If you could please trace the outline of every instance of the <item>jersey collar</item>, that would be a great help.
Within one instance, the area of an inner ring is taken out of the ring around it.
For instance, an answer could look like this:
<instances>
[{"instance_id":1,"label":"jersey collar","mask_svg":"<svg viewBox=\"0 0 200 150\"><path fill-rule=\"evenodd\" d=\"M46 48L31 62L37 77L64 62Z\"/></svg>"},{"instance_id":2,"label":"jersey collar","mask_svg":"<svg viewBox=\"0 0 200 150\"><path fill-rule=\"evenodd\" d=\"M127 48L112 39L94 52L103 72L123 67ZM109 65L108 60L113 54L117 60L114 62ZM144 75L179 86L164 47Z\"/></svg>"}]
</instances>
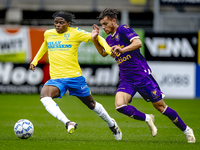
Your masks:
<instances>
[{"instance_id":1,"label":"jersey collar","mask_svg":"<svg viewBox=\"0 0 200 150\"><path fill-rule=\"evenodd\" d=\"M116 32L112 35L111 34L112 38L115 36Z\"/></svg>"}]
</instances>

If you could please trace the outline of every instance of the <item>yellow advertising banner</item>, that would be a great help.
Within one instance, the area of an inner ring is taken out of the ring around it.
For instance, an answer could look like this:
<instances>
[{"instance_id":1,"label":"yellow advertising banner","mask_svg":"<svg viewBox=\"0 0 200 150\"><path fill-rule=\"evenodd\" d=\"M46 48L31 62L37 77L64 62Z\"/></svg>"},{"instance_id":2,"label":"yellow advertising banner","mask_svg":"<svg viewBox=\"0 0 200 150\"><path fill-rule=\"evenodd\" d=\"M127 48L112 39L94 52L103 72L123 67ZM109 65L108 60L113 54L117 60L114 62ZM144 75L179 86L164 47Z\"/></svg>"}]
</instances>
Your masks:
<instances>
[{"instance_id":1,"label":"yellow advertising banner","mask_svg":"<svg viewBox=\"0 0 200 150\"><path fill-rule=\"evenodd\" d=\"M130 0L128 1L132 4L145 5L146 4L146 0Z\"/></svg>"}]
</instances>

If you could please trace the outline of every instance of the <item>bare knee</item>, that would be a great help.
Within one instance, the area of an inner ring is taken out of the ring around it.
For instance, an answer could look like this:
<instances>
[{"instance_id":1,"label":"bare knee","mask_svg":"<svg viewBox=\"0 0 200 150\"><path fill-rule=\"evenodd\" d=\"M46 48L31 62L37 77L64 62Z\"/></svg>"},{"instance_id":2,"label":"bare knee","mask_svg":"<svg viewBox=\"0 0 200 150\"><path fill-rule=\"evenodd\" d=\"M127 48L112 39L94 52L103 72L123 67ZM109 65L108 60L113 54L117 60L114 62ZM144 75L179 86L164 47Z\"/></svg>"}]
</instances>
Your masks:
<instances>
[{"instance_id":1,"label":"bare knee","mask_svg":"<svg viewBox=\"0 0 200 150\"><path fill-rule=\"evenodd\" d=\"M126 93L122 92L118 92L115 97L115 108L117 109L123 106L128 105L129 101L131 100L132 96Z\"/></svg>"},{"instance_id":2,"label":"bare knee","mask_svg":"<svg viewBox=\"0 0 200 150\"><path fill-rule=\"evenodd\" d=\"M165 109L167 106L163 100L160 100L160 101L153 103L152 103L155 108L162 113L163 113Z\"/></svg>"},{"instance_id":3,"label":"bare knee","mask_svg":"<svg viewBox=\"0 0 200 150\"><path fill-rule=\"evenodd\" d=\"M57 87L53 86L45 85L42 89L40 95L40 99L45 98L43 97L48 97L55 98L60 96L60 91Z\"/></svg>"},{"instance_id":4,"label":"bare knee","mask_svg":"<svg viewBox=\"0 0 200 150\"><path fill-rule=\"evenodd\" d=\"M96 102L94 101L92 101L86 104L89 109L93 110L95 107Z\"/></svg>"},{"instance_id":5,"label":"bare knee","mask_svg":"<svg viewBox=\"0 0 200 150\"><path fill-rule=\"evenodd\" d=\"M115 100L115 108L117 109L125 105L128 105L126 103L117 101L117 103Z\"/></svg>"}]
</instances>

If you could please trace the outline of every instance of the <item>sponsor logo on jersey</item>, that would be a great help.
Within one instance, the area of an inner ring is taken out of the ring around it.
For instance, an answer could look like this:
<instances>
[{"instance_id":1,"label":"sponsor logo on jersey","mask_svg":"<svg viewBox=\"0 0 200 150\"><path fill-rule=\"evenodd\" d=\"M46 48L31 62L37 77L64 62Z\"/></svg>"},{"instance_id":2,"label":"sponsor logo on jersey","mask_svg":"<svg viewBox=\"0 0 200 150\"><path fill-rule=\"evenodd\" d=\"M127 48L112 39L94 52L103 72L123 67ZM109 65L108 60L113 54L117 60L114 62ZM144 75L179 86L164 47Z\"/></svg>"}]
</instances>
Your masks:
<instances>
[{"instance_id":1,"label":"sponsor logo on jersey","mask_svg":"<svg viewBox=\"0 0 200 150\"><path fill-rule=\"evenodd\" d=\"M71 44L61 44L61 41L57 41L53 42L48 42L47 41L48 49L53 49L62 48L66 48L64 49L69 48L73 47L72 46Z\"/></svg>"},{"instance_id":2,"label":"sponsor logo on jersey","mask_svg":"<svg viewBox=\"0 0 200 150\"><path fill-rule=\"evenodd\" d=\"M115 55L118 57L117 62L119 64L120 64L130 59L131 57L129 54L123 57L120 57L121 53L117 52L115 52ZM122 45L117 45L122 48L124 47L124 45L120 46Z\"/></svg>"},{"instance_id":3,"label":"sponsor logo on jersey","mask_svg":"<svg viewBox=\"0 0 200 150\"><path fill-rule=\"evenodd\" d=\"M127 55L121 58L121 57L118 58L117 63L120 64L132 58L131 57L130 55Z\"/></svg>"}]
</instances>

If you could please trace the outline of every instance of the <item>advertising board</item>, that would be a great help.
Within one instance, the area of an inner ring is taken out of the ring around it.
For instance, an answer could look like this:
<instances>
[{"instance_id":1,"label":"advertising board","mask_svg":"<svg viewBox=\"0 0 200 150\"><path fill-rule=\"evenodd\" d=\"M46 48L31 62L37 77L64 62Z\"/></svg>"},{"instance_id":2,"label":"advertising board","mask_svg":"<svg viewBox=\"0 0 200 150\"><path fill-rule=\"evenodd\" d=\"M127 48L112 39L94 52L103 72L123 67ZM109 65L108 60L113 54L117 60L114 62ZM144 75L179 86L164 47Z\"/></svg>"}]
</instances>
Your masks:
<instances>
[{"instance_id":1,"label":"advertising board","mask_svg":"<svg viewBox=\"0 0 200 150\"><path fill-rule=\"evenodd\" d=\"M175 34L147 33L149 32L145 33L145 57L147 60L151 60L156 61L154 60L169 61L180 61L193 62L197 62L198 50L198 33L184 34Z\"/></svg>"},{"instance_id":2,"label":"advertising board","mask_svg":"<svg viewBox=\"0 0 200 150\"><path fill-rule=\"evenodd\" d=\"M162 62L154 61L156 62L150 61L152 62L148 62L151 68L153 73L152 73L154 77L158 83L163 93L165 94L166 98L195 98L196 72L196 64L191 62Z\"/></svg>"},{"instance_id":3,"label":"advertising board","mask_svg":"<svg viewBox=\"0 0 200 150\"><path fill-rule=\"evenodd\" d=\"M38 51L43 42L44 38L43 33L44 35L44 31L48 28L38 27L24 27L26 26L20 27L15 27L9 26L11 27L0 27L0 62L4 62L23 63L29 63L34 57ZM43 58L40 61L40 63L46 63L47 61L47 54L45 54Z\"/></svg>"},{"instance_id":4,"label":"advertising board","mask_svg":"<svg viewBox=\"0 0 200 150\"><path fill-rule=\"evenodd\" d=\"M27 94L38 93L40 92L41 88L45 82L49 79L49 65L47 64L38 64L38 65L33 73L32 70L29 70L29 64L14 64L10 62L2 63L0 61L0 93L23 93Z\"/></svg>"}]
</instances>

